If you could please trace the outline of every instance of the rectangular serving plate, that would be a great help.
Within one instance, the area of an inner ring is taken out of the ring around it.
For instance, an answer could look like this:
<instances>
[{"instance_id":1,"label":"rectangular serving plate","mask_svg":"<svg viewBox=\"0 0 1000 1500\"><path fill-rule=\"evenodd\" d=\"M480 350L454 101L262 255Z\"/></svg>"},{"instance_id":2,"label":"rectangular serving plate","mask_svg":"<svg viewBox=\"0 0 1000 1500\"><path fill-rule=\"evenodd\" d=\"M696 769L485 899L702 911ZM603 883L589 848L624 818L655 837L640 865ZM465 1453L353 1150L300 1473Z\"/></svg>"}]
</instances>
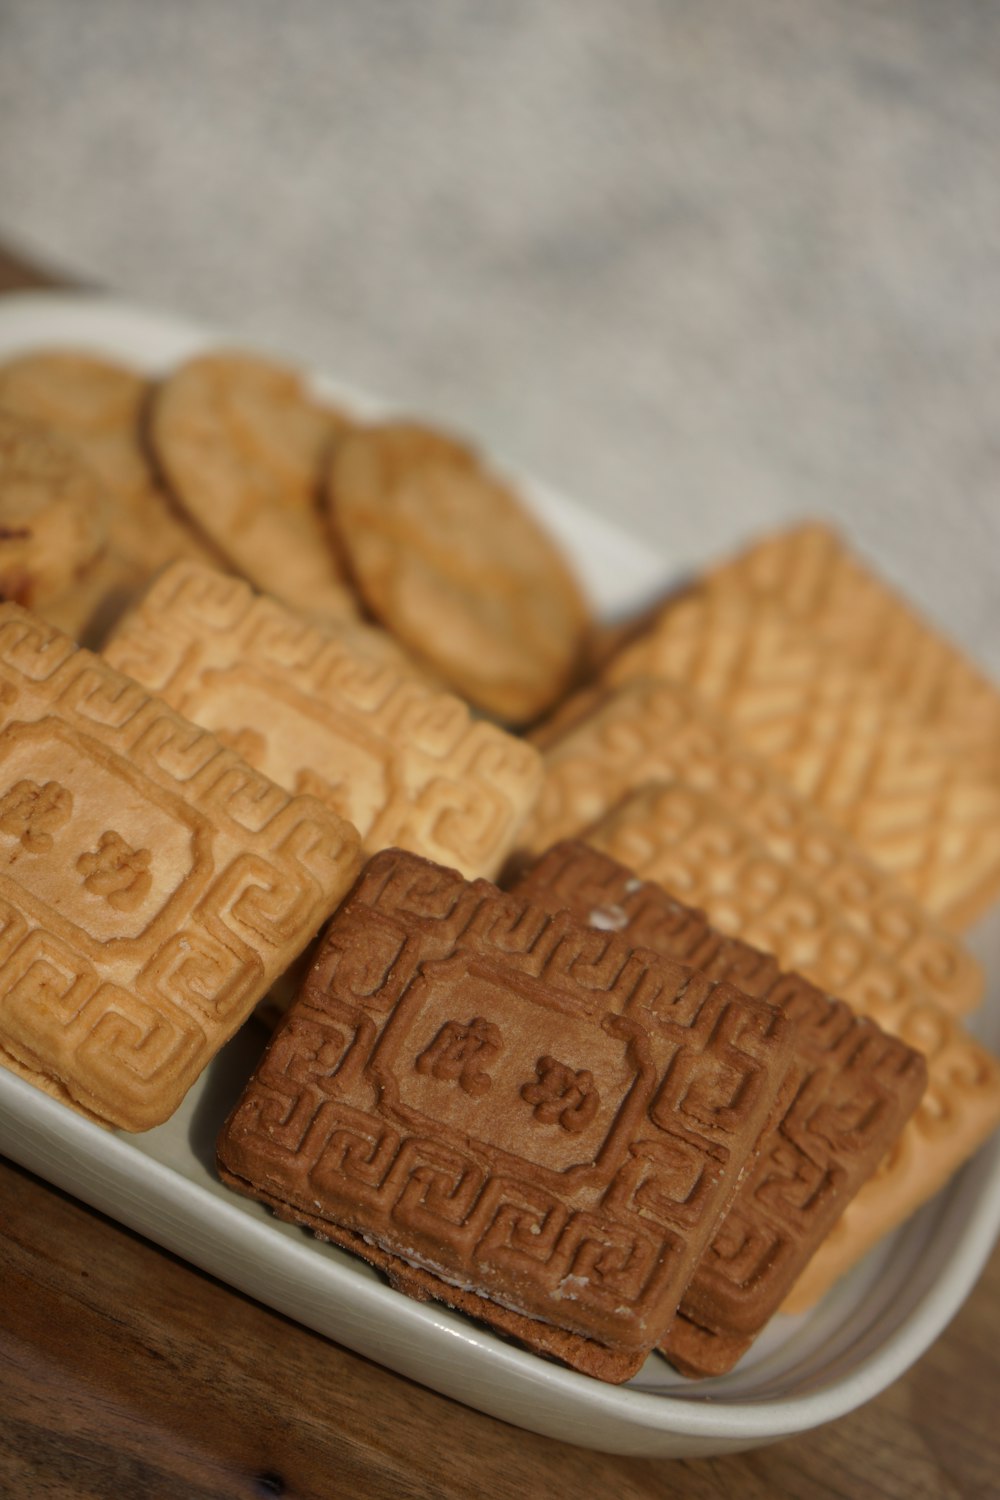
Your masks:
<instances>
[{"instance_id":1,"label":"rectangular serving plate","mask_svg":"<svg viewBox=\"0 0 1000 1500\"><path fill-rule=\"evenodd\" d=\"M227 1283L357 1352L468 1405L530 1430L605 1451L652 1456L700 1456L748 1449L824 1423L854 1408L886 1387L929 1347L971 1290L1000 1232L1000 1140L988 1144L931 1203L876 1249L811 1314L776 1318L733 1372L717 1380L687 1383L655 1355L628 1386L610 1387L515 1348L443 1306L417 1303L391 1290L371 1268L224 1188L214 1173L215 1138L267 1038L252 1020L210 1065L169 1122L142 1136L105 1132L0 1067L0 1151L23 1166ZM31 293L0 298L0 360L40 346L85 348L157 375L199 350L227 342L210 330L93 294ZM671 581L669 565L605 521L522 475L515 475L527 499L568 550L598 609L608 617L646 601ZM387 405L325 376L312 376L316 390L368 417L385 413ZM993 1048L1000 1046L1000 995L995 982L972 1028ZM993 919L974 934L973 945L992 976L1000 972L1000 920Z\"/></svg>"}]
</instances>

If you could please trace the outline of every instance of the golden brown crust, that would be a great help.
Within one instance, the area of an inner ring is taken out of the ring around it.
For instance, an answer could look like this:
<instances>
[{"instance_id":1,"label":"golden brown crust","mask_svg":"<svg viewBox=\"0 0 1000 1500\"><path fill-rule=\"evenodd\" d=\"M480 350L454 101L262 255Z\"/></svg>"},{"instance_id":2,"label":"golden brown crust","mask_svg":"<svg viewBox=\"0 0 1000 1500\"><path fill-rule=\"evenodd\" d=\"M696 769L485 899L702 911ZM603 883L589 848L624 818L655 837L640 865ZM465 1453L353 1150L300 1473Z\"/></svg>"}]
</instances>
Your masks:
<instances>
[{"instance_id":1,"label":"golden brown crust","mask_svg":"<svg viewBox=\"0 0 1000 1500\"><path fill-rule=\"evenodd\" d=\"M321 475L329 449L347 425L345 419L313 398L295 372L269 360L241 353L217 352L195 357L171 373L154 393L149 416L150 441L157 461L174 498L236 568L254 584L316 619L342 620L356 616L356 608L336 560L321 503Z\"/></svg>"},{"instance_id":2,"label":"golden brown crust","mask_svg":"<svg viewBox=\"0 0 1000 1500\"><path fill-rule=\"evenodd\" d=\"M559 550L509 486L488 471L470 448L440 433L413 423L395 422L353 431L333 452L328 490L332 518L358 587L372 613L469 700L508 723L525 723L539 716L566 691L577 671L589 622L583 595Z\"/></svg>"}]
</instances>

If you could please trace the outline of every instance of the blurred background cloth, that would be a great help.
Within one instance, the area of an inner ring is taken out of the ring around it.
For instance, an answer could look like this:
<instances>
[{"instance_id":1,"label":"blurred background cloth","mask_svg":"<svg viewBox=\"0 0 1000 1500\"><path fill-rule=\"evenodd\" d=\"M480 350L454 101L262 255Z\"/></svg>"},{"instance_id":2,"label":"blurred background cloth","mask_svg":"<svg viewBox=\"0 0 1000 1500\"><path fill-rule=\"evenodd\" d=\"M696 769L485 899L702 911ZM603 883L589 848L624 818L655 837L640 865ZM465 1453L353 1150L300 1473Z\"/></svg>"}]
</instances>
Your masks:
<instances>
[{"instance_id":1,"label":"blurred background cloth","mask_svg":"<svg viewBox=\"0 0 1000 1500\"><path fill-rule=\"evenodd\" d=\"M837 518L880 565L995 671L1000 662L1000 6L973 0L809 4L799 0L548 1L336 4L326 0L0 0L0 234L12 248L156 306L211 321L233 339L299 358L469 433L650 541L671 571L689 567L784 519L809 514Z\"/></svg>"}]
</instances>

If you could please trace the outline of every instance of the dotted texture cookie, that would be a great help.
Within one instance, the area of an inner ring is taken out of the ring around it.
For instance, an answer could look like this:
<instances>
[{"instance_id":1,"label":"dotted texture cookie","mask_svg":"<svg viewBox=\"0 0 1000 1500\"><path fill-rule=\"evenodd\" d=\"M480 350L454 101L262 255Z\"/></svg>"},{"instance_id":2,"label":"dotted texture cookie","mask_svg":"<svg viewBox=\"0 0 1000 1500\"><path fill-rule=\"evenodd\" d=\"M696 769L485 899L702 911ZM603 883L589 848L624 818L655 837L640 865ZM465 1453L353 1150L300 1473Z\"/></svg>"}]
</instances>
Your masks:
<instances>
[{"instance_id":1,"label":"dotted texture cookie","mask_svg":"<svg viewBox=\"0 0 1000 1500\"><path fill-rule=\"evenodd\" d=\"M0 606L0 1063L12 1058L20 1070L43 1075L93 1117L131 1131L145 1130L167 1119L207 1063L316 932L355 877L360 861L357 831L314 798L290 796L136 684L20 608Z\"/></svg>"},{"instance_id":2,"label":"dotted texture cookie","mask_svg":"<svg viewBox=\"0 0 1000 1500\"><path fill-rule=\"evenodd\" d=\"M608 696L546 752L543 791L519 841L528 852L539 853L558 839L579 835L630 794L650 783L679 781L710 798L739 819L758 844L836 905L846 923L881 951L925 992L947 1009L959 1013L972 1009L983 993L983 970L958 938L930 916L904 888L861 851L849 835L803 799L764 759L740 745L727 722L695 695L678 684L635 682ZM851 983L849 967L843 966L834 988L843 994ZM703 866L713 857L709 839L698 856Z\"/></svg>"},{"instance_id":3,"label":"dotted texture cookie","mask_svg":"<svg viewBox=\"0 0 1000 1500\"><path fill-rule=\"evenodd\" d=\"M450 1303L454 1288L477 1294L477 1315L540 1351L575 1363L573 1339L583 1340L582 1366L607 1378L628 1378L663 1334L711 1231L731 1197L788 1068L790 1027L773 1007L679 965L537 908L398 850L375 857L328 928L317 963L218 1140L222 1179L321 1232L346 1230L436 1281L433 1296ZM594 1367L601 1346L611 1356L607 1370ZM564 1330L556 1344L548 1326Z\"/></svg>"},{"instance_id":4,"label":"dotted texture cookie","mask_svg":"<svg viewBox=\"0 0 1000 1500\"><path fill-rule=\"evenodd\" d=\"M334 450L328 488L332 521L358 588L371 612L469 701L506 722L521 724L536 718L566 691L577 671L588 628L588 612L580 590L559 550L509 487L487 471L471 448L415 424L392 423L353 431Z\"/></svg>"},{"instance_id":5,"label":"dotted texture cookie","mask_svg":"<svg viewBox=\"0 0 1000 1500\"><path fill-rule=\"evenodd\" d=\"M289 790L309 792L358 827L369 854L394 844L458 868L469 877L496 873L537 794L542 777L541 757L533 747L489 723L474 719L461 699L423 685L394 664L369 655L355 626L338 635L312 626L274 600L254 595L248 585L193 564L179 563L163 573L139 607L124 620L105 650L105 658L239 751L253 765Z\"/></svg>"},{"instance_id":6,"label":"dotted texture cookie","mask_svg":"<svg viewBox=\"0 0 1000 1500\"><path fill-rule=\"evenodd\" d=\"M257 586L317 620L342 620L356 615L352 594L345 586L329 536L321 498L323 467L332 444L345 428L344 420L310 396L296 373L270 361L244 354L217 352L192 359L168 376L153 395L148 432L157 463L176 501L235 568Z\"/></svg>"}]
</instances>

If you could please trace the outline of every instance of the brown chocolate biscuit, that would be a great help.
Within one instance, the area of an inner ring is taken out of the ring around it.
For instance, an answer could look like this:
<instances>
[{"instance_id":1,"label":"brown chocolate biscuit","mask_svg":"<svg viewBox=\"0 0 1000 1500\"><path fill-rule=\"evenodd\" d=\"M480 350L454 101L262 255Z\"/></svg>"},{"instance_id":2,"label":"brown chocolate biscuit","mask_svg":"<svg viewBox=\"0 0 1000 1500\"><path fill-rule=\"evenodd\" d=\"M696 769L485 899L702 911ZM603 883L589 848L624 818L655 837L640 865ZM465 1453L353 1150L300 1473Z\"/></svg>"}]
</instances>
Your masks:
<instances>
[{"instance_id":1,"label":"brown chocolate biscuit","mask_svg":"<svg viewBox=\"0 0 1000 1500\"><path fill-rule=\"evenodd\" d=\"M399 660L372 655L371 633L352 623L342 630L314 627L273 599L256 596L247 584L194 564L181 562L166 570L104 648L106 659L156 693L185 716L222 737L258 769L289 790L310 792L358 827L367 853L396 845L459 868L467 877L495 874L533 803L541 782L541 758L533 747L473 715L461 700L418 681Z\"/></svg>"},{"instance_id":2,"label":"brown chocolate biscuit","mask_svg":"<svg viewBox=\"0 0 1000 1500\"><path fill-rule=\"evenodd\" d=\"M698 1263L660 1350L684 1375L719 1375L733 1366L780 1306L841 1213L877 1168L919 1103L928 1076L923 1056L793 972L782 972L774 957L713 929L700 912L676 901L661 888L584 843L568 842L553 847L518 883L512 893L554 912L564 908L593 928L618 930L627 940L689 964L780 1006L793 1023L793 1058L779 1108L760 1141L758 1157L741 1182L735 1200Z\"/></svg>"},{"instance_id":3,"label":"brown chocolate biscuit","mask_svg":"<svg viewBox=\"0 0 1000 1500\"><path fill-rule=\"evenodd\" d=\"M313 798L290 796L141 687L22 609L0 606L0 1063L11 1057L20 1070L43 1075L93 1117L132 1131L149 1129L169 1117L201 1070L313 936L353 879L360 862L357 831Z\"/></svg>"},{"instance_id":4,"label":"brown chocolate biscuit","mask_svg":"<svg viewBox=\"0 0 1000 1500\"><path fill-rule=\"evenodd\" d=\"M488 471L471 449L429 428L398 422L354 430L334 451L329 474L330 513L358 588L372 613L461 695L505 722L523 724L539 716L567 690L579 666L590 621L583 595L562 553L510 487Z\"/></svg>"},{"instance_id":5,"label":"brown chocolate biscuit","mask_svg":"<svg viewBox=\"0 0 1000 1500\"><path fill-rule=\"evenodd\" d=\"M314 619L341 621L358 613L331 544L321 501L322 471L331 447L348 426L345 419L312 397L296 373L268 360L246 354L217 352L192 359L170 374L155 392L149 415L149 435L154 454L174 499L236 569L256 585Z\"/></svg>"},{"instance_id":6,"label":"brown chocolate biscuit","mask_svg":"<svg viewBox=\"0 0 1000 1500\"><path fill-rule=\"evenodd\" d=\"M477 1313L534 1348L613 1379L662 1338L696 1261L733 1193L788 1067L790 1029L774 1008L669 960L634 950L618 936L586 928L408 854L390 849L376 856L328 929L317 963L219 1139L223 1180L338 1238L348 1231L422 1272L427 1290L449 1302L456 1287L478 1294ZM574 1354L574 1339L585 1340L580 1361Z\"/></svg>"}]
</instances>

